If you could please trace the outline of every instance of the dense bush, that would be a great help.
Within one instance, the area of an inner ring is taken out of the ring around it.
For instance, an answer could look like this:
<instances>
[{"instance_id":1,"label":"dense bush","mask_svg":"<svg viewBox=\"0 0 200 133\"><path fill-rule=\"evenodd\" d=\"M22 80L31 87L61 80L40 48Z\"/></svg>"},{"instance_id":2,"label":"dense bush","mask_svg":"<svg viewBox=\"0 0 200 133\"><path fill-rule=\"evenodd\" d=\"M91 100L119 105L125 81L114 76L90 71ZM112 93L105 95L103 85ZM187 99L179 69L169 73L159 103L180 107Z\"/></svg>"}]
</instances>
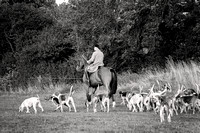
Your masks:
<instances>
[{"instance_id":1,"label":"dense bush","mask_svg":"<svg viewBox=\"0 0 200 133\"><path fill-rule=\"evenodd\" d=\"M58 6L53 1L30 1L16 0L12 1L8 0L2 0L0 6L0 47L1 51L0 58L0 64L1 68L0 73L4 81L8 81L11 86L21 86L26 85L31 79L40 75L45 76L51 76L53 79L80 78L81 74L75 71L77 61L81 54L86 55L88 59L91 56L93 43L99 43L105 55L105 65L116 69L118 73L126 71L133 72L138 72L158 66L165 67L167 57L170 56L176 61L181 60L199 60L200 52L200 6L198 2L193 0L167 0L163 1L159 0L151 0L149 1L141 0L137 2L130 0L75 0L71 0L67 5L65 4ZM7 74L13 73L8 80Z\"/></svg>"}]
</instances>

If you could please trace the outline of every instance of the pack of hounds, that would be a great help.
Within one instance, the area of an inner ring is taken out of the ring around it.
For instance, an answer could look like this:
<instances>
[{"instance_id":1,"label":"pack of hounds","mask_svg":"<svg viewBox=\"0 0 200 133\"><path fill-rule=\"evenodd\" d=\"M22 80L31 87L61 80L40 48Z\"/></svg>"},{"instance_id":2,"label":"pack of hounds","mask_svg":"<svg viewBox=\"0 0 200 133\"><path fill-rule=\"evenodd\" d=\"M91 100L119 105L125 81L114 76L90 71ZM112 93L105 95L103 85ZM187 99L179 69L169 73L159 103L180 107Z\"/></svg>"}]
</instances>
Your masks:
<instances>
[{"instance_id":1,"label":"pack of hounds","mask_svg":"<svg viewBox=\"0 0 200 133\"><path fill-rule=\"evenodd\" d=\"M166 83L161 87L158 80L157 79L158 87L157 91L154 90L155 84L153 84L148 93L142 92L143 88L142 86L139 86L140 91L139 93L135 93L127 91L119 91L120 97L121 95L122 102L121 104L125 105L133 112L153 111L160 116L160 121L161 123L165 121L165 116L167 117L167 121L171 123L171 118L175 112L176 116L180 113L187 113L191 112L195 115L196 111L200 111L200 94L199 85L195 84L196 88L187 88L183 85L178 84L178 88L172 88L170 84L171 83ZM177 90L176 92L172 92L172 90Z\"/></svg>"},{"instance_id":2,"label":"pack of hounds","mask_svg":"<svg viewBox=\"0 0 200 133\"><path fill-rule=\"evenodd\" d=\"M71 112L71 105L73 108L74 112L77 112L74 100L73 95L75 91L74 89L73 91L73 86L71 86L69 94L62 94L64 93L55 94L55 93L50 96L45 98L45 100L50 101L56 106L56 109L53 111L57 111L59 108L62 113L63 111L63 107L64 105L69 108L69 112ZM97 104L100 103L101 109L102 111L106 112L106 100L105 102L106 95L104 94L92 94L88 96L86 102L85 100L85 105L87 109L87 112L89 112L89 108L92 104L93 106L94 113L95 112L97 112ZM30 113L29 108L32 107L33 107L35 114L37 114L37 106L41 109L42 113L44 110L41 104L40 98L37 94L37 97L32 97L24 100L20 106L19 108L19 112L23 112L26 107L26 113ZM113 106L115 106L114 104Z\"/></svg>"},{"instance_id":3,"label":"pack of hounds","mask_svg":"<svg viewBox=\"0 0 200 133\"><path fill-rule=\"evenodd\" d=\"M57 94L52 94L52 95L46 98L44 99L48 101L52 101L52 102L56 107L55 111L59 109L60 109L61 112L63 112L63 105L67 106L69 109L70 112L71 110L71 105L73 106L74 110L74 112L77 112L73 97L72 97L75 91L72 90L73 86L71 86L69 94L62 94L60 93L56 95ZM43 112L44 110L41 104L40 98L37 94L37 97L32 97L24 100L20 106L19 108L19 112L23 112L24 108L26 108L26 113L30 113L29 108L32 107L33 107L35 114L37 114L37 107L36 109L37 105L41 110Z\"/></svg>"},{"instance_id":4,"label":"pack of hounds","mask_svg":"<svg viewBox=\"0 0 200 133\"><path fill-rule=\"evenodd\" d=\"M122 100L121 105L126 105L126 106L130 111L135 112L153 111L157 114L159 114L160 119L161 123L165 121L165 116L167 117L167 121L171 123L171 118L175 112L176 116L180 113L188 113L191 109L191 111L194 115L196 111L200 111L200 94L199 85L195 84L196 85L196 89L190 88L185 88L185 86L179 84L177 89L171 87L170 83L167 83L163 85L165 86L160 86L159 82L157 80L158 85L158 89L154 90L155 84L152 85L152 86L146 94L146 92L142 92L143 88L142 86L139 86L140 92L138 93L134 93L130 91L119 91L119 94ZM62 113L63 111L63 105L67 106L69 109L69 113L71 110L71 105L73 108L74 112L77 112L73 96L74 93L73 86L71 86L69 94L53 94L49 97L44 99L52 102L56 107L55 111L59 109ZM97 104L100 104L100 109L105 112L106 110L106 105L104 100L106 96L105 94L92 94L94 95L89 95L89 96L85 102L85 105L87 109L87 112L89 112L89 108L92 104L94 113L98 112L97 111ZM19 112L23 112L24 108L26 108L26 113L30 113L29 108L32 106L36 114L37 112L36 106L37 106L41 109L42 113L44 110L42 106L40 100L40 98L37 94L37 97L32 97L24 100L19 108ZM172 90L177 90L177 92L173 93L172 94ZM114 104L113 107L115 106Z\"/></svg>"}]
</instances>

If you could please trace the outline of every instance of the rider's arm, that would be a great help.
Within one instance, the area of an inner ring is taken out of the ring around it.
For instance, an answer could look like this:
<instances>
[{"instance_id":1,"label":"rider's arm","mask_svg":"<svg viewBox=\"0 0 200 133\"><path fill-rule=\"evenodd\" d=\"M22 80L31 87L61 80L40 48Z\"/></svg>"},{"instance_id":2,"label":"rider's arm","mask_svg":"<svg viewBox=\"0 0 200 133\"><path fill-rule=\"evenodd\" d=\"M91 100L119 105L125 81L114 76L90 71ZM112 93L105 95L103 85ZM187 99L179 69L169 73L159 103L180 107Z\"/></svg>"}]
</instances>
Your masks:
<instances>
[{"instance_id":1,"label":"rider's arm","mask_svg":"<svg viewBox=\"0 0 200 133\"><path fill-rule=\"evenodd\" d=\"M93 52L92 57L90 58L91 59L87 61L88 64L92 64L90 63L94 62L95 56L96 56L96 52Z\"/></svg>"}]
</instances>

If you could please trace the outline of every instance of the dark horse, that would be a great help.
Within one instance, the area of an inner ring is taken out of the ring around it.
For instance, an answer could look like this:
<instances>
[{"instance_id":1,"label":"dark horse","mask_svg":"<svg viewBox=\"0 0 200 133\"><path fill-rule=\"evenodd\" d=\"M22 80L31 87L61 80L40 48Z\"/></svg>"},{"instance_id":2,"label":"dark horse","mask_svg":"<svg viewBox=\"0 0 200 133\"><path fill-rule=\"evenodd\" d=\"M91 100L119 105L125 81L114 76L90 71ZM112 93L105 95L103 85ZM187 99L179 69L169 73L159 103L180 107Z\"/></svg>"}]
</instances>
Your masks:
<instances>
[{"instance_id":1,"label":"dark horse","mask_svg":"<svg viewBox=\"0 0 200 133\"><path fill-rule=\"evenodd\" d=\"M91 74L88 74L87 69L89 64L87 62L86 58L83 56L82 55L79 66L77 66L76 70L79 71L84 70L83 81L85 83L88 85L88 89L86 91L86 95L88 100L90 94L89 93L90 88L93 88L93 94L94 94L98 86L104 86L104 87L106 94L106 98L105 103L107 103L107 112L109 112L109 99L112 98L113 102L113 108L115 105L114 94L116 93L117 89L117 75L114 69L106 67L101 67L95 72Z\"/></svg>"}]
</instances>

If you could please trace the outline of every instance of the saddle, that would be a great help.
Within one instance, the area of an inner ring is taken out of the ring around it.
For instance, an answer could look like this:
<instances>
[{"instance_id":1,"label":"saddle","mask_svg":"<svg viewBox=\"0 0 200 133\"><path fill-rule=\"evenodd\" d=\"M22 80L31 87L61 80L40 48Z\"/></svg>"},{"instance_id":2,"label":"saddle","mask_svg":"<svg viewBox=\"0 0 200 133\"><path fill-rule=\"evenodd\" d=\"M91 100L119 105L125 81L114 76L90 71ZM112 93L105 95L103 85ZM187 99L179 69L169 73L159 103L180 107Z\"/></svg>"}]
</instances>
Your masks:
<instances>
[{"instance_id":1,"label":"saddle","mask_svg":"<svg viewBox=\"0 0 200 133\"><path fill-rule=\"evenodd\" d=\"M92 72L88 72L86 69L85 74L86 81L87 81L90 86L91 84L90 83L90 79L88 78L92 75L90 74L96 73L99 78L99 70L100 70L102 66L98 66L96 71Z\"/></svg>"}]
</instances>

